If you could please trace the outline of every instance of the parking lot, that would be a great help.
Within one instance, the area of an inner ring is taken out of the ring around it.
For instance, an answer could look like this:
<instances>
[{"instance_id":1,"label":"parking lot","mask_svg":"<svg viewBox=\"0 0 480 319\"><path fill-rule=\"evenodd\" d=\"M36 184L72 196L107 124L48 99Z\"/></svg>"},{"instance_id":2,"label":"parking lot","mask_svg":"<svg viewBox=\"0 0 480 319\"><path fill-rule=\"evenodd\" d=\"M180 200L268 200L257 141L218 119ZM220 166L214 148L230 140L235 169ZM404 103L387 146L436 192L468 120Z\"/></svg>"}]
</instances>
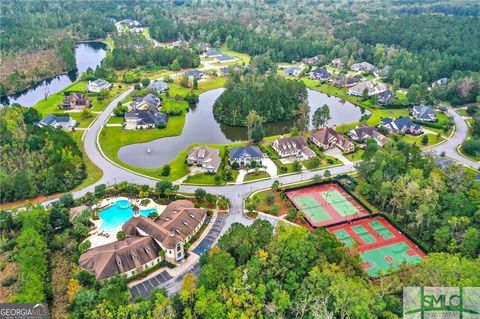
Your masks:
<instances>
[{"instance_id":1,"label":"parking lot","mask_svg":"<svg viewBox=\"0 0 480 319\"><path fill-rule=\"evenodd\" d=\"M226 216L218 214L216 219L212 227L208 233L195 249L192 251L196 254L200 256L201 255L211 248L211 247L215 242L218 238L224 227L226 219Z\"/></svg>"},{"instance_id":2,"label":"parking lot","mask_svg":"<svg viewBox=\"0 0 480 319\"><path fill-rule=\"evenodd\" d=\"M166 271L162 271L157 275L136 285L131 287L130 290L132 294L134 300L138 295L144 298L148 298L152 289L157 288L161 288L161 286L172 278Z\"/></svg>"}]
</instances>

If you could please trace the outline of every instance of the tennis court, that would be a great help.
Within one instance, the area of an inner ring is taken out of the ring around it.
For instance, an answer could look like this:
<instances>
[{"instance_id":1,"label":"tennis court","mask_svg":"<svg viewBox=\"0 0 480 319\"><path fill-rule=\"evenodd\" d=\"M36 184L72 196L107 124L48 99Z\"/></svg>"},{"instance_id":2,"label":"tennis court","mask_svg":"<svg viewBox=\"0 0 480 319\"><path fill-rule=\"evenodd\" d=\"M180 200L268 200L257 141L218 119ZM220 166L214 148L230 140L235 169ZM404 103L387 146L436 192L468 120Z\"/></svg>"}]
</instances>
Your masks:
<instances>
[{"instance_id":1,"label":"tennis court","mask_svg":"<svg viewBox=\"0 0 480 319\"><path fill-rule=\"evenodd\" d=\"M416 263L421 261L424 254L418 247L392 225L384 217L375 217L342 224L337 226L329 227L328 231L333 234L348 247L353 247L356 242L357 244L354 249L358 251L364 267L368 274L372 277L376 277L389 270L396 267L403 262L408 263Z\"/></svg>"},{"instance_id":2,"label":"tennis court","mask_svg":"<svg viewBox=\"0 0 480 319\"><path fill-rule=\"evenodd\" d=\"M344 190L339 185L332 183L306 187L286 192L287 196L297 209L304 212L305 219L314 227L321 227L343 222L359 217L369 215L369 213Z\"/></svg>"},{"instance_id":3,"label":"tennis court","mask_svg":"<svg viewBox=\"0 0 480 319\"><path fill-rule=\"evenodd\" d=\"M363 262L369 264L366 270L370 277L378 277L378 275L391 269L392 268L394 269L404 262L409 264L421 262L422 257L415 253L416 254L408 253L413 249L405 242L399 242L397 243L381 247L360 253L360 257Z\"/></svg>"},{"instance_id":4,"label":"tennis court","mask_svg":"<svg viewBox=\"0 0 480 319\"><path fill-rule=\"evenodd\" d=\"M343 216L348 216L357 213L357 209L341 194L336 190L330 190L332 191L321 192L322 197L338 212Z\"/></svg>"},{"instance_id":5,"label":"tennis court","mask_svg":"<svg viewBox=\"0 0 480 319\"><path fill-rule=\"evenodd\" d=\"M348 247L353 247L356 242L344 229L340 229L338 230L333 232L336 237L341 241Z\"/></svg>"},{"instance_id":6,"label":"tennis court","mask_svg":"<svg viewBox=\"0 0 480 319\"><path fill-rule=\"evenodd\" d=\"M314 222L319 222L328 220L333 218L312 196L298 196L296 199L300 206L302 211L309 215Z\"/></svg>"}]
</instances>

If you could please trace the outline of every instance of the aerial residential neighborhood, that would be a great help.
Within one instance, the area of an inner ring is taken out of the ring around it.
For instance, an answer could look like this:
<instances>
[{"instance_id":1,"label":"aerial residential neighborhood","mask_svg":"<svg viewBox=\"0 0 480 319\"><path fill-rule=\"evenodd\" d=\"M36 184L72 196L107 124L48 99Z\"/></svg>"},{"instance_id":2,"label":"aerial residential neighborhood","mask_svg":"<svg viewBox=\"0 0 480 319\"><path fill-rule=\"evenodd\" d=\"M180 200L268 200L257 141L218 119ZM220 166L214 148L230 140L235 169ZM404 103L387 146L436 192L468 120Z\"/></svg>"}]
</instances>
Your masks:
<instances>
[{"instance_id":1,"label":"aerial residential neighborhood","mask_svg":"<svg viewBox=\"0 0 480 319\"><path fill-rule=\"evenodd\" d=\"M80 319L111 318L175 319L180 318L307 318L381 319L418 318L474 318L480 311L480 74L479 7L477 1L455 0L246 1L74 1L6 0L1 3L0 142L0 317L18 319L27 317Z\"/></svg>"}]
</instances>

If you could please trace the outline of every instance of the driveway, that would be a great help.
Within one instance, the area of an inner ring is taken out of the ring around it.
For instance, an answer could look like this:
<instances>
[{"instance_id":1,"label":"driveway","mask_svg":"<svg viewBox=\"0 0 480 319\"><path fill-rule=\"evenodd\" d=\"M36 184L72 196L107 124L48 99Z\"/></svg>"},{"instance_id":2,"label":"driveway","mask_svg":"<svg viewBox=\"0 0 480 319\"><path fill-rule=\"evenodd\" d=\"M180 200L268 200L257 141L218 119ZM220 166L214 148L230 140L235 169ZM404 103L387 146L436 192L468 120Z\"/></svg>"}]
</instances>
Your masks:
<instances>
[{"instance_id":1,"label":"driveway","mask_svg":"<svg viewBox=\"0 0 480 319\"><path fill-rule=\"evenodd\" d=\"M340 149L336 147L333 148L325 151L324 150L324 154L332 157L336 158L346 165L348 165L352 164L352 162L346 158Z\"/></svg>"},{"instance_id":2,"label":"driveway","mask_svg":"<svg viewBox=\"0 0 480 319\"><path fill-rule=\"evenodd\" d=\"M272 177L276 177L277 175L277 167L273 160L267 157L265 157L262 161L262 165L266 167L266 172Z\"/></svg>"}]
</instances>

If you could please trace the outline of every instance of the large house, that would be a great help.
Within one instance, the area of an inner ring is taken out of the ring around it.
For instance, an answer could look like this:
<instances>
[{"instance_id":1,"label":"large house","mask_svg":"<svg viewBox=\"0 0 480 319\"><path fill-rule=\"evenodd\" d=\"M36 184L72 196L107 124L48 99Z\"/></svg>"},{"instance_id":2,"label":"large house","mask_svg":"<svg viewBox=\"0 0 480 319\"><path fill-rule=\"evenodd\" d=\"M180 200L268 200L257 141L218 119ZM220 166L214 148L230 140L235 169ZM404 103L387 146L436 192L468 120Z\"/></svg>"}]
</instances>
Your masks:
<instances>
[{"instance_id":1,"label":"large house","mask_svg":"<svg viewBox=\"0 0 480 319\"><path fill-rule=\"evenodd\" d=\"M69 116L68 115L60 116L52 114L50 114L39 122L38 121L37 126L42 127L44 127L49 126L54 128L73 129L77 124L77 122Z\"/></svg>"},{"instance_id":2,"label":"large house","mask_svg":"<svg viewBox=\"0 0 480 319\"><path fill-rule=\"evenodd\" d=\"M97 280L103 280L111 277L116 274L121 274L128 277L152 267L164 259L175 264L185 258L184 244L188 242L198 231L206 218L206 210L202 208L196 208L192 202L187 200L178 200L170 203L160 215L155 220L140 215L138 207L134 206L134 217L130 218L122 227L126 239L90 249L80 256L79 263L82 268L94 274Z\"/></svg>"},{"instance_id":3,"label":"large house","mask_svg":"<svg viewBox=\"0 0 480 319\"><path fill-rule=\"evenodd\" d=\"M219 151L218 149L205 146L198 147L194 147L188 152L187 159L187 163L190 165L195 165L203 168L209 173L216 173L221 163L221 159L219 155Z\"/></svg>"},{"instance_id":4,"label":"large house","mask_svg":"<svg viewBox=\"0 0 480 319\"><path fill-rule=\"evenodd\" d=\"M84 95L80 93L71 93L70 95L65 97L61 105L62 110L63 109L84 109L85 107L89 107L90 105L89 99Z\"/></svg>"},{"instance_id":5,"label":"large house","mask_svg":"<svg viewBox=\"0 0 480 319\"><path fill-rule=\"evenodd\" d=\"M155 80L149 84L147 88L157 92L159 94L164 93L169 90L169 87L167 83L162 81Z\"/></svg>"},{"instance_id":6,"label":"large house","mask_svg":"<svg viewBox=\"0 0 480 319\"><path fill-rule=\"evenodd\" d=\"M310 136L310 140L316 145L324 150L327 150L332 148L337 147L344 153L348 153L353 152L355 148L354 144L340 133L334 130L333 128L326 127L320 129L316 131Z\"/></svg>"},{"instance_id":7,"label":"large house","mask_svg":"<svg viewBox=\"0 0 480 319\"><path fill-rule=\"evenodd\" d=\"M325 68L321 67L320 67L311 71L310 76L311 79L316 80L324 81L329 79L331 75L330 74Z\"/></svg>"},{"instance_id":8,"label":"large house","mask_svg":"<svg viewBox=\"0 0 480 319\"><path fill-rule=\"evenodd\" d=\"M91 92L98 93L102 90L109 90L112 88L112 84L105 80L101 79L98 79L94 81L89 81L87 85L87 91Z\"/></svg>"},{"instance_id":9,"label":"large house","mask_svg":"<svg viewBox=\"0 0 480 319\"><path fill-rule=\"evenodd\" d=\"M355 85L360 82L361 78L359 77L353 77L337 76L339 77L335 77L330 80L332 84L333 85L339 87L350 87Z\"/></svg>"},{"instance_id":10,"label":"large house","mask_svg":"<svg viewBox=\"0 0 480 319\"><path fill-rule=\"evenodd\" d=\"M254 146L247 146L243 147L234 148L230 149L229 154L229 160L230 164L236 163L240 165L241 167L245 166L249 166L254 162L261 165L263 157L262 153L258 147Z\"/></svg>"},{"instance_id":11,"label":"large house","mask_svg":"<svg viewBox=\"0 0 480 319\"><path fill-rule=\"evenodd\" d=\"M204 53L204 57L209 58L213 58L218 57L224 54L221 53L221 52L215 49L212 49L208 50L208 51Z\"/></svg>"},{"instance_id":12,"label":"large house","mask_svg":"<svg viewBox=\"0 0 480 319\"><path fill-rule=\"evenodd\" d=\"M368 139L372 139L376 141L377 144L382 147L388 142L388 138L379 132L373 127L371 127L365 124L361 124L361 125L349 131L348 134L354 141L363 142L367 141Z\"/></svg>"},{"instance_id":13,"label":"large house","mask_svg":"<svg viewBox=\"0 0 480 319\"><path fill-rule=\"evenodd\" d=\"M189 79L192 80L195 78L198 80L203 79L205 77L204 73L199 70L189 70L185 72L187 73L186 74Z\"/></svg>"},{"instance_id":14,"label":"large house","mask_svg":"<svg viewBox=\"0 0 480 319\"><path fill-rule=\"evenodd\" d=\"M389 103L394 99L395 95L394 93L388 90L386 90L377 94L378 99L378 103L381 105L385 105Z\"/></svg>"},{"instance_id":15,"label":"large house","mask_svg":"<svg viewBox=\"0 0 480 319\"><path fill-rule=\"evenodd\" d=\"M389 118L385 118L381 120L381 124L378 126L385 128L391 134L396 134L400 133L402 134L419 135L423 134L423 130L421 126L417 124L413 123L410 117L404 117L402 118L393 119Z\"/></svg>"},{"instance_id":16,"label":"large house","mask_svg":"<svg viewBox=\"0 0 480 319\"><path fill-rule=\"evenodd\" d=\"M369 96L376 95L387 90L386 86L383 85L378 83L375 83L371 81L365 81L357 84L349 89L348 93L349 95L358 96L363 96L364 92L366 91L368 95Z\"/></svg>"},{"instance_id":17,"label":"large house","mask_svg":"<svg viewBox=\"0 0 480 319\"><path fill-rule=\"evenodd\" d=\"M138 110L131 112L125 113L125 122L126 120L125 128L126 130L143 129L162 127L166 126L168 119L168 115L160 112L155 109L149 109L147 110Z\"/></svg>"},{"instance_id":18,"label":"large house","mask_svg":"<svg viewBox=\"0 0 480 319\"><path fill-rule=\"evenodd\" d=\"M302 63L309 65L312 65L316 63L324 58L325 58L325 56L320 54L310 58L306 58L302 59Z\"/></svg>"},{"instance_id":19,"label":"large house","mask_svg":"<svg viewBox=\"0 0 480 319\"><path fill-rule=\"evenodd\" d=\"M299 76L301 73L303 69L300 67L294 66L290 66L285 69L284 73L289 76Z\"/></svg>"},{"instance_id":20,"label":"large house","mask_svg":"<svg viewBox=\"0 0 480 319\"><path fill-rule=\"evenodd\" d=\"M297 136L295 137L282 137L275 140L272 144L272 148L277 152L279 156L284 157L295 157L304 159L308 159L312 158L316 155L314 151L309 148L308 145L303 136Z\"/></svg>"},{"instance_id":21,"label":"large house","mask_svg":"<svg viewBox=\"0 0 480 319\"><path fill-rule=\"evenodd\" d=\"M374 75L378 77L384 77L388 75L391 72L392 68L390 65L385 65L382 69L376 68L374 71Z\"/></svg>"},{"instance_id":22,"label":"large house","mask_svg":"<svg viewBox=\"0 0 480 319\"><path fill-rule=\"evenodd\" d=\"M413 118L414 118L420 121L427 122L433 122L437 121L436 114L435 116L435 111L431 108L422 104L423 105L417 105L412 108L412 113L411 111Z\"/></svg>"},{"instance_id":23,"label":"large house","mask_svg":"<svg viewBox=\"0 0 480 319\"><path fill-rule=\"evenodd\" d=\"M367 62L362 62L360 63L356 63L351 65L350 70L355 71L373 71L375 68L375 66Z\"/></svg>"},{"instance_id":24,"label":"large house","mask_svg":"<svg viewBox=\"0 0 480 319\"><path fill-rule=\"evenodd\" d=\"M217 62L221 63L232 62L237 60L236 58L228 55L222 54L216 57Z\"/></svg>"},{"instance_id":25,"label":"large house","mask_svg":"<svg viewBox=\"0 0 480 319\"><path fill-rule=\"evenodd\" d=\"M156 109L161 105L161 101L160 100L155 94L150 93L145 96L141 97L141 96L134 97L133 100L133 109L136 110L141 110Z\"/></svg>"},{"instance_id":26,"label":"large house","mask_svg":"<svg viewBox=\"0 0 480 319\"><path fill-rule=\"evenodd\" d=\"M334 67L341 68L345 65L344 64L341 58L336 58L331 61L330 65Z\"/></svg>"}]
</instances>

